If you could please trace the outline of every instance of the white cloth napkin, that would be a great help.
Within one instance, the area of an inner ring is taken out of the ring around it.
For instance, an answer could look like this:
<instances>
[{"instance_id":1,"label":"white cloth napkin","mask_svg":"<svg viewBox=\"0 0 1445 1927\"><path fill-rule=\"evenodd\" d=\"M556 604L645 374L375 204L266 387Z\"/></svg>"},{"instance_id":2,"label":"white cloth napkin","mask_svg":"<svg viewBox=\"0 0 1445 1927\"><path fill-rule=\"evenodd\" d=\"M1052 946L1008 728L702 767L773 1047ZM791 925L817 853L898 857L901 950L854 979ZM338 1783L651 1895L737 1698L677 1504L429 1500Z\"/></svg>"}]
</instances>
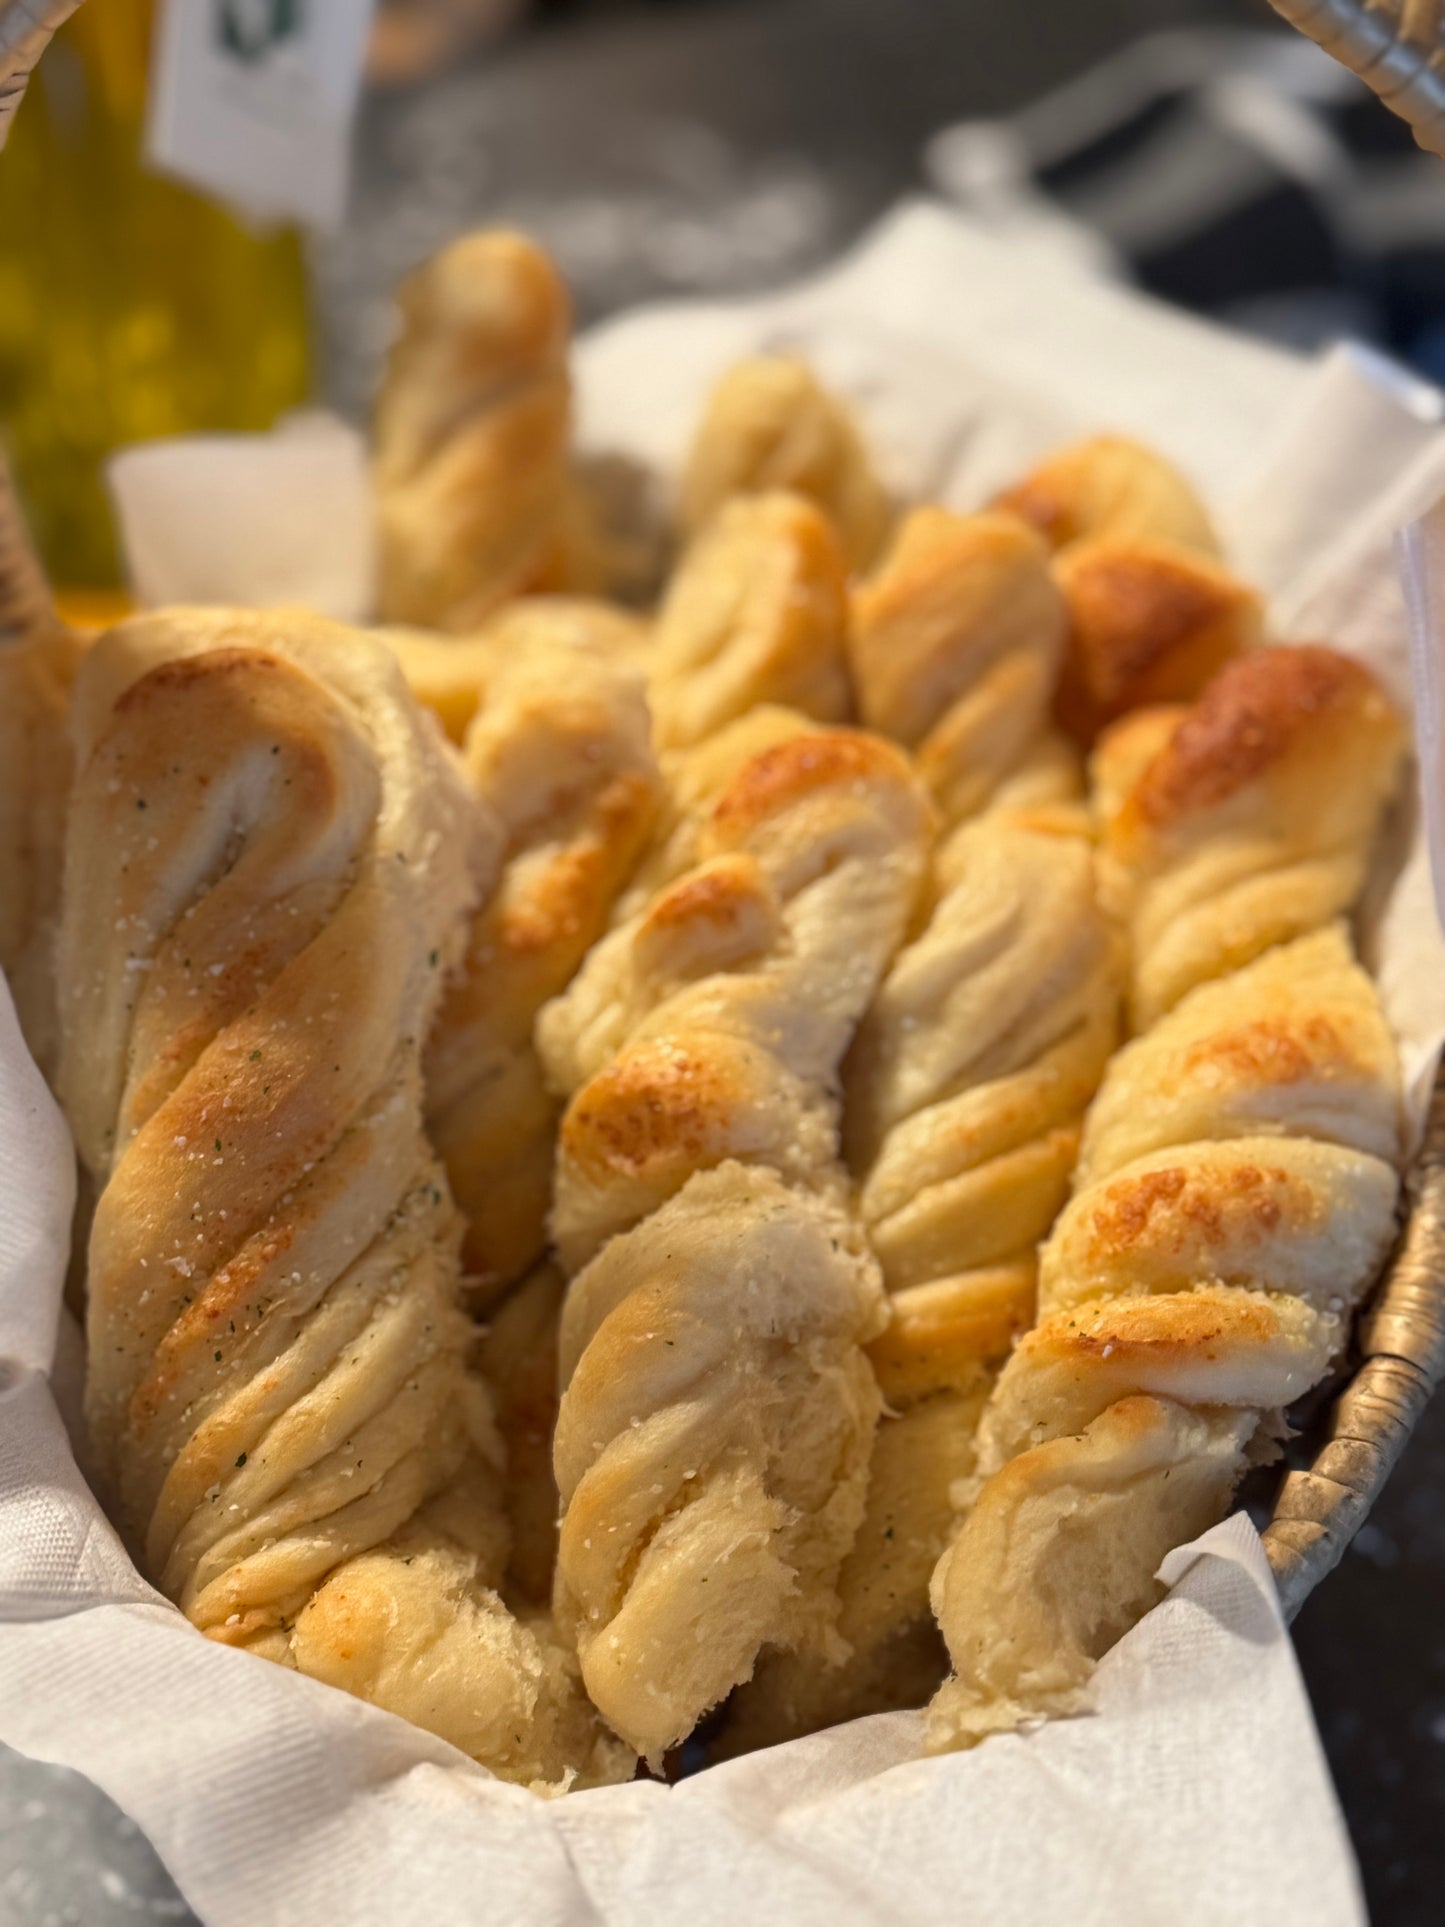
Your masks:
<instances>
[{"instance_id":1,"label":"white cloth napkin","mask_svg":"<svg viewBox=\"0 0 1445 1927\"><path fill-rule=\"evenodd\" d=\"M672 1789L645 1782L541 1804L385 1713L201 1638L137 1576L78 1473L47 1382L69 1214L69 1146L0 1000L0 1740L90 1775L142 1826L197 1911L216 1927L316 1922L669 1922L925 1923L1228 1924L1325 1927L1364 1919L1352 1859L1256 1534L1239 1516L1165 1562L1172 1593L1101 1665L1097 1713L938 1760L919 1760L917 1715L885 1715L715 1768ZM707 386L731 357L765 343L797 345L853 396L898 485L968 504L1061 436L1107 425L1142 435L1177 458L1218 506L1240 564L1271 590L1276 610L1376 662L1407 699L1409 619L1390 552L1394 526L1445 496L1445 446L1432 394L1348 350L1313 368L1223 334L1033 254L1023 259L935 207L905 207L832 275L764 302L657 310L618 320L580 345L580 408L586 443L674 473ZM189 513L165 529L132 491L126 535L191 596L270 598L279 556L295 558L309 484L272 449L234 465L220 446L189 466ZM1445 1029L1445 947L1432 912L1428 852L1418 813L1405 811L1364 925L1418 1104ZM291 570L284 595L364 607L368 576L328 566L313 588ZM241 499L253 570L207 574ZM365 551L365 502L345 539Z\"/></svg>"}]
</instances>

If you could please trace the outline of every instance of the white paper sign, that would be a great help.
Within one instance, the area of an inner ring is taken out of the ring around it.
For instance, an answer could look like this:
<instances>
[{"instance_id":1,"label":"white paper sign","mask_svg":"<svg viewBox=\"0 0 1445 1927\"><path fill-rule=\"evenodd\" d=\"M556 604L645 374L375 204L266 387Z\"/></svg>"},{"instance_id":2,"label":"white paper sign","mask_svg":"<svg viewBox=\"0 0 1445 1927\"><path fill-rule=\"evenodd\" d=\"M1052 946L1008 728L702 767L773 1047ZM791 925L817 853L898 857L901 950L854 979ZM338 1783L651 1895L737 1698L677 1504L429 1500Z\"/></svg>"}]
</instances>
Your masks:
<instances>
[{"instance_id":1,"label":"white paper sign","mask_svg":"<svg viewBox=\"0 0 1445 1927\"><path fill-rule=\"evenodd\" d=\"M349 176L350 136L374 0L166 0L159 14L152 69L147 151L151 163L234 203L259 219L293 218L322 229L335 226L344 211Z\"/></svg>"}]
</instances>

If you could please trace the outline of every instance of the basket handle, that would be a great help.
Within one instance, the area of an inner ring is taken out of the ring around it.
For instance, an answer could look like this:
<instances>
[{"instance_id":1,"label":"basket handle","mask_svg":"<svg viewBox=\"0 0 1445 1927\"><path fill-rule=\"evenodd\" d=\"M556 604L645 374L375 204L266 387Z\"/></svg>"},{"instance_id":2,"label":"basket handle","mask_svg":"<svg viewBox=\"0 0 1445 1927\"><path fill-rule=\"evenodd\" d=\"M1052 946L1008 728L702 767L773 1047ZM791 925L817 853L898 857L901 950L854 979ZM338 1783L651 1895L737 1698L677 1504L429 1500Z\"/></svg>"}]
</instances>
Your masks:
<instances>
[{"instance_id":1,"label":"basket handle","mask_svg":"<svg viewBox=\"0 0 1445 1927\"><path fill-rule=\"evenodd\" d=\"M1445 0L1270 0L1275 12L1356 74L1411 127L1421 148L1445 159L1445 48L1441 34Z\"/></svg>"},{"instance_id":2,"label":"basket handle","mask_svg":"<svg viewBox=\"0 0 1445 1927\"><path fill-rule=\"evenodd\" d=\"M30 74L53 33L76 8L80 0L0 0L0 149L4 146L8 129Z\"/></svg>"}]
</instances>

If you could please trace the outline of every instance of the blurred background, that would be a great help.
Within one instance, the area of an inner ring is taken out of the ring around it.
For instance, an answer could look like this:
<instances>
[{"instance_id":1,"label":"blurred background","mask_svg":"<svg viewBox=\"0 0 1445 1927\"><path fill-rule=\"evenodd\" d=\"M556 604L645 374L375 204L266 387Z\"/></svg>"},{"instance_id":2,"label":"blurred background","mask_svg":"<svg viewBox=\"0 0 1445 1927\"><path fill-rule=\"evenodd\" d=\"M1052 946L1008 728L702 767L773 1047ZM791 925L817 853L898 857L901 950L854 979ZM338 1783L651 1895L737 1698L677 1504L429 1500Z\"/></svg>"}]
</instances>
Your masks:
<instances>
[{"instance_id":1,"label":"blurred background","mask_svg":"<svg viewBox=\"0 0 1445 1927\"><path fill-rule=\"evenodd\" d=\"M99 611L121 584L99 462L120 443L198 429L257 429L310 400L364 421L401 273L467 225L500 222L526 227L557 255L584 323L639 301L753 292L826 264L903 195L932 192L1024 246L1068 251L1082 266L1305 351L1349 332L1445 379L1445 173L1361 86L1278 24L1260 0L710 0L381 0L369 33L345 214L328 232L259 222L148 167L143 157L158 0L90 0L59 35L31 86L0 164L0 430L52 578ZM1340 1573L1315 1595L1298 1626L1299 1652L1378 1922L1438 1922L1445 1862L1445 1415L1437 1405ZM149 1850L95 1791L0 1756L0 1917L22 1923L188 1918ZM284 27L307 0L231 0L236 32Z\"/></svg>"},{"instance_id":2,"label":"blurred background","mask_svg":"<svg viewBox=\"0 0 1445 1927\"><path fill-rule=\"evenodd\" d=\"M148 85L160 0L91 0L60 33L33 82L0 169L0 419L51 574L68 589L111 590L119 572L97 461L119 443L192 429L259 428L309 398L364 418L401 273L464 227L483 220L524 226L552 250L572 284L582 322L646 299L750 292L821 266L905 193L940 192L983 220L1227 321L1306 348L1343 331L1376 341L1432 373L1445 372L1445 208L1437 167L1358 82L1276 21L1262 0L1036 0L1024 11L965 0L379 0L370 31L346 212L329 233L258 223L146 165ZM294 23L301 0L224 0L240 35Z\"/></svg>"}]
</instances>

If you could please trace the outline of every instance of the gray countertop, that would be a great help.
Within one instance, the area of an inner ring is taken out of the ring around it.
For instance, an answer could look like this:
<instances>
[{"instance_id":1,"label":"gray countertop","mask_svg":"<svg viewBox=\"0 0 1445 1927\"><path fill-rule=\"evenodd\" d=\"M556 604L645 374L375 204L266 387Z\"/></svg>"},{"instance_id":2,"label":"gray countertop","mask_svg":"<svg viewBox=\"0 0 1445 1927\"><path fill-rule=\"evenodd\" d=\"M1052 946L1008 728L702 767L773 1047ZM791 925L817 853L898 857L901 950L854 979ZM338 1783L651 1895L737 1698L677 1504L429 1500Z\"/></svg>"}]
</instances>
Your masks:
<instances>
[{"instance_id":1,"label":"gray countertop","mask_svg":"<svg viewBox=\"0 0 1445 1927\"><path fill-rule=\"evenodd\" d=\"M364 115L355 205L347 229L317 252L317 279L333 401L359 409L384 335L387 292L398 273L466 222L503 218L528 224L555 248L577 289L584 319L650 296L757 287L819 265L918 181L917 158L926 135L953 117L1008 110L1141 32L1198 20L1265 24L1263 7L1197 0L1035 0L1025 33L1020 11L973 0L777 0L769 4L650 7L632 16L552 24L424 92L370 103ZM1445 1406L1436 1404L1345 1564L1305 1608L1296 1633L1299 1656L1362 1865L1374 1919L1384 1927L1439 1921L1445 1864ZM147 1843L104 1796L79 1777L0 1752L0 1920L14 1927L193 1919Z\"/></svg>"}]
</instances>

